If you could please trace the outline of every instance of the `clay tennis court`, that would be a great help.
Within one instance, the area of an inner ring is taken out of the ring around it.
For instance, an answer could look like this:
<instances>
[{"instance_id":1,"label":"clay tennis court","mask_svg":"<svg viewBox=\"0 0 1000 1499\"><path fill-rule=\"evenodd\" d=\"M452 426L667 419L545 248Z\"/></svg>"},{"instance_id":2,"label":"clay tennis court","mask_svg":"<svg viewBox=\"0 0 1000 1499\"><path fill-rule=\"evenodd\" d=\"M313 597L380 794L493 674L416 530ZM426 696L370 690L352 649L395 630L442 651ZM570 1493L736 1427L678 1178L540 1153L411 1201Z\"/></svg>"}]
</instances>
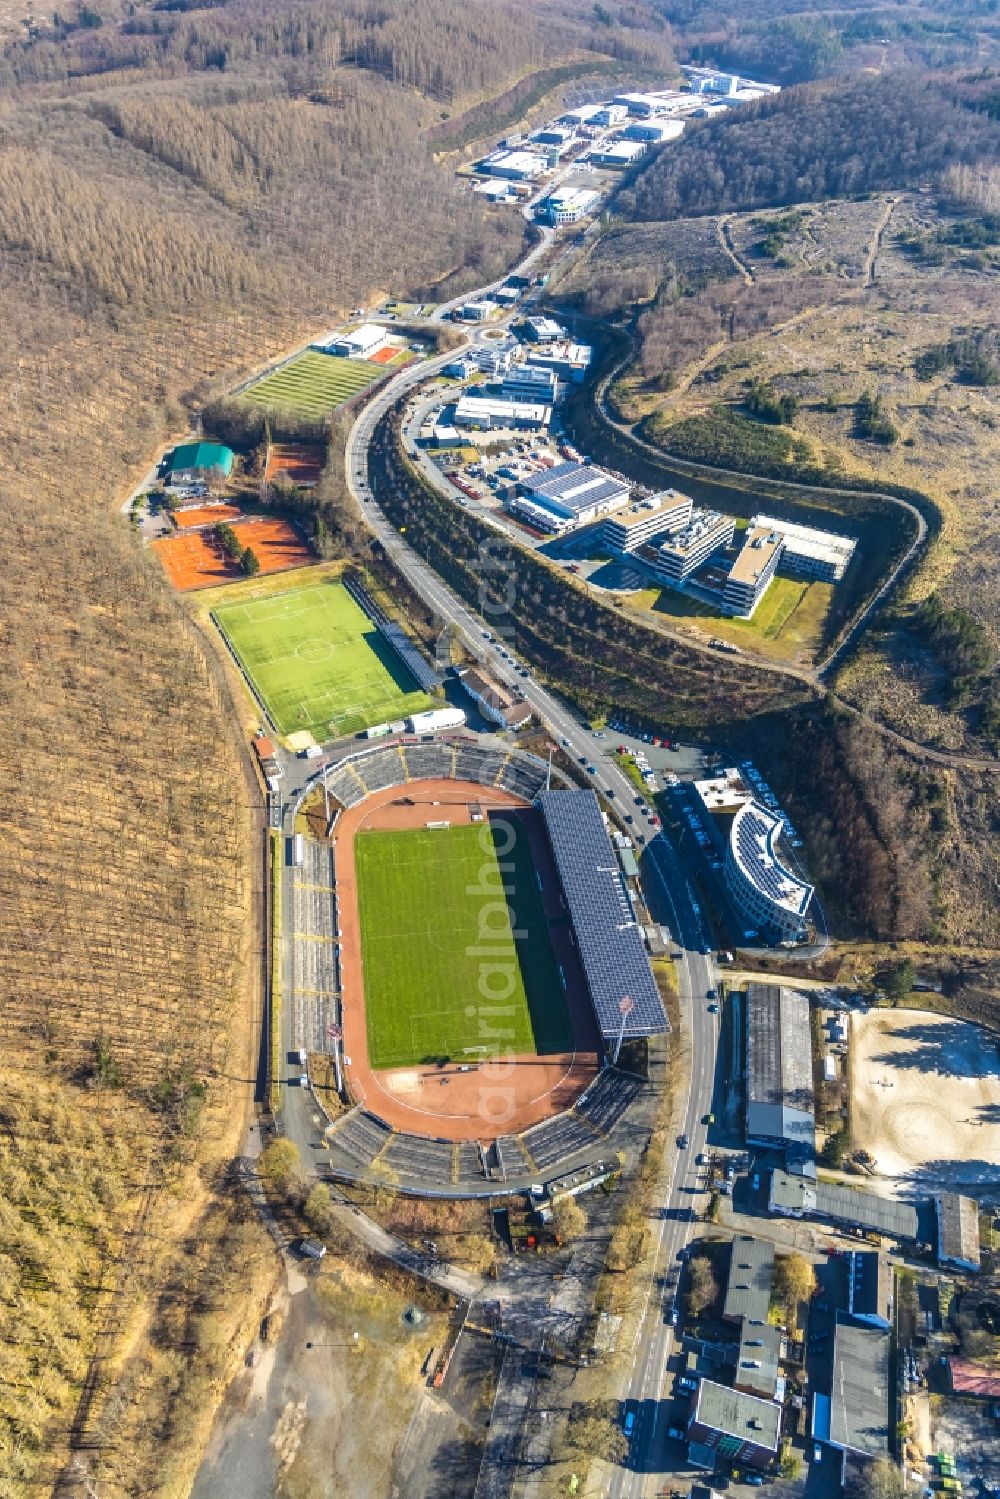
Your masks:
<instances>
[{"instance_id":1,"label":"clay tennis court","mask_svg":"<svg viewBox=\"0 0 1000 1499\"><path fill-rule=\"evenodd\" d=\"M400 352L399 349L391 346L387 346L376 351L368 357L368 362L381 365L386 365L392 362Z\"/></svg>"},{"instance_id":2,"label":"clay tennis court","mask_svg":"<svg viewBox=\"0 0 1000 1499\"><path fill-rule=\"evenodd\" d=\"M159 557L172 584L178 591L188 591L232 581L242 576L238 564L224 552L212 529L183 531L175 536L153 542L152 547ZM281 518L255 517L235 523L232 528L243 547L251 547L259 559L261 575L303 566L316 560L295 526Z\"/></svg>"},{"instance_id":3,"label":"clay tennis court","mask_svg":"<svg viewBox=\"0 0 1000 1499\"><path fill-rule=\"evenodd\" d=\"M241 518L243 512L238 506L227 504L217 504L182 509L173 512L172 518L177 531L185 531L204 526L232 522Z\"/></svg>"},{"instance_id":4,"label":"clay tennis court","mask_svg":"<svg viewBox=\"0 0 1000 1499\"><path fill-rule=\"evenodd\" d=\"M398 1130L450 1140L487 1140L521 1130L568 1108L599 1071L597 1029L567 919L562 896L538 814L520 798L501 789L452 780L426 780L376 791L358 806L342 813L335 830L336 883L342 935L340 947L346 1073L353 1097ZM503 1058L502 1063L421 1065L401 1070L373 1070L368 1060L354 838L360 830L425 828L428 822L447 820L454 826L471 823L470 804L478 804L484 813L507 808L523 822L542 887L542 899L555 957L567 979L566 999L574 1038L574 1050L540 1057L532 1053Z\"/></svg>"},{"instance_id":5,"label":"clay tennis court","mask_svg":"<svg viewBox=\"0 0 1000 1499\"><path fill-rule=\"evenodd\" d=\"M321 448L306 444L286 444L271 447L264 479L268 482L283 481L309 487L317 482L322 472L323 456Z\"/></svg>"}]
</instances>

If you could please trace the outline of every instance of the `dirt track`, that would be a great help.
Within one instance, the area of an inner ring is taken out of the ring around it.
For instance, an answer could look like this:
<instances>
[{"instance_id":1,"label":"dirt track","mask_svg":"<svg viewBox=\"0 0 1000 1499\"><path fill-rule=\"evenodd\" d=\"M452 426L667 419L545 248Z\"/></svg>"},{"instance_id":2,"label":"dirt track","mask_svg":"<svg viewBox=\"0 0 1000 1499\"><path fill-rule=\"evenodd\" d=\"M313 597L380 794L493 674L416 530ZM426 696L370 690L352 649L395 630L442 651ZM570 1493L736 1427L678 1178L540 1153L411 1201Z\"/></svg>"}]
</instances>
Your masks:
<instances>
[{"instance_id":1,"label":"dirt track","mask_svg":"<svg viewBox=\"0 0 1000 1499\"><path fill-rule=\"evenodd\" d=\"M353 1096L395 1128L440 1139L489 1141L499 1134L516 1132L565 1109L596 1074L598 1037L578 960L565 921L551 930L556 959L567 975L569 1008L576 1050L551 1056L517 1055L508 1073L506 1057L502 1079L485 1063L463 1072L457 1065L376 1071L368 1063L353 839L358 830L418 828L445 817L454 824L471 822L469 803L477 803L484 809L515 809L528 831L532 853L543 884L543 901L548 920L565 915L556 876L536 813L519 798L498 788L450 780L428 780L385 789L342 815L336 830L336 878L342 934L341 955L346 1070Z\"/></svg>"}]
</instances>

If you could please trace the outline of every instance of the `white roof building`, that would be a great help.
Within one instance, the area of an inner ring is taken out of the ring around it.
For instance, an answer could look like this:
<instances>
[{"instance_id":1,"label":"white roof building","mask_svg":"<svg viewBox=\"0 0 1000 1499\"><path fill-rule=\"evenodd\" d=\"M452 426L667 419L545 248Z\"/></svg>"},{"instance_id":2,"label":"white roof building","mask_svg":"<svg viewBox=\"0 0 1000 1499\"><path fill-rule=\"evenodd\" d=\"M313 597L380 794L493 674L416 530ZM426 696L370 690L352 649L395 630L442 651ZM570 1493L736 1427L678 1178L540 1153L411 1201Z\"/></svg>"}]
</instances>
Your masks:
<instances>
[{"instance_id":1,"label":"white roof building","mask_svg":"<svg viewBox=\"0 0 1000 1499\"><path fill-rule=\"evenodd\" d=\"M562 340L565 336L565 330L558 323L551 319L543 316L537 316L526 319L526 329L529 337L536 342L552 342L556 340Z\"/></svg>"},{"instance_id":2,"label":"white roof building","mask_svg":"<svg viewBox=\"0 0 1000 1499\"><path fill-rule=\"evenodd\" d=\"M548 425L551 418L551 407L541 403L519 402L468 394L460 397L455 407L454 422L457 427L478 428L485 431L497 429L539 429Z\"/></svg>"},{"instance_id":3,"label":"white roof building","mask_svg":"<svg viewBox=\"0 0 1000 1499\"><path fill-rule=\"evenodd\" d=\"M544 156L526 150L502 151L492 153L480 162L477 169L487 175L515 180L530 180L540 175L548 169L548 162Z\"/></svg>"},{"instance_id":4,"label":"white roof building","mask_svg":"<svg viewBox=\"0 0 1000 1499\"><path fill-rule=\"evenodd\" d=\"M628 483L595 466L569 462L565 462L524 483L525 498L531 503L542 508L558 521L572 525L586 524L602 515L620 509L627 503L630 491Z\"/></svg>"},{"instance_id":5,"label":"white roof building","mask_svg":"<svg viewBox=\"0 0 1000 1499\"><path fill-rule=\"evenodd\" d=\"M619 169L627 167L642 155L647 148L644 142L619 140L605 147L594 147L589 154L589 159L594 165L614 169Z\"/></svg>"},{"instance_id":6,"label":"white roof building","mask_svg":"<svg viewBox=\"0 0 1000 1499\"><path fill-rule=\"evenodd\" d=\"M358 328L334 336L325 346L328 352L352 358L366 358L386 345L388 338L387 330L383 326L375 324L362 324Z\"/></svg>"},{"instance_id":7,"label":"white roof building","mask_svg":"<svg viewBox=\"0 0 1000 1499\"><path fill-rule=\"evenodd\" d=\"M783 539L784 545L781 563L782 570L827 581L841 581L857 546L857 539L761 514L754 517L750 524L750 529L766 530L777 534Z\"/></svg>"},{"instance_id":8,"label":"white roof building","mask_svg":"<svg viewBox=\"0 0 1000 1499\"><path fill-rule=\"evenodd\" d=\"M782 940L802 940L806 935L806 916L814 891L811 885L784 865L777 851L777 842L784 829L784 819L773 815L753 800L739 807L733 819L724 864L724 878L727 889L744 916L758 926L777 932Z\"/></svg>"}]
</instances>

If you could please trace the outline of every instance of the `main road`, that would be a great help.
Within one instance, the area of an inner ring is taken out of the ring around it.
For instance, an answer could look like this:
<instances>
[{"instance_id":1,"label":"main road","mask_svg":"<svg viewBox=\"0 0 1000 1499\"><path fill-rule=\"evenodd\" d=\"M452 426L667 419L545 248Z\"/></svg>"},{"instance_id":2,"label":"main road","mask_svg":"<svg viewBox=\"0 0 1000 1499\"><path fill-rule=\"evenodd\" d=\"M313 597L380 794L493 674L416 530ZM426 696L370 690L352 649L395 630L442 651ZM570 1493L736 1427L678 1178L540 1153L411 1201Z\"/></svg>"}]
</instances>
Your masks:
<instances>
[{"instance_id":1,"label":"main road","mask_svg":"<svg viewBox=\"0 0 1000 1499\"><path fill-rule=\"evenodd\" d=\"M680 1257L698 1230L695 1158L705 1147L713 1096L718 1038L718 1016L708 1008L719 978L699 903L667 837L658 832L645 849L644 870L647 897L675 938L676 970L680 1002L682 1054L686 1054L687 1074L677 1110L677 1124L688 1140L686 1148L669 1147L664 1156L654 1216L655 1259L646 1288L625 1385L618 1394L637 1413L628 1465L615 1471L608 1492L617 1499L642 1495L663 1477L668 1449L662 1401L674 1336L671 1316L681 1269ZM401 372L362 409L347 438L345 460L348 487L386 551L414 592L459 634L466 648L490 671L510 672L511 658L502 623L474 611L416 554L381 511L369 484L367 457L376 426L399 398L435 376L456 354L454 350ZM531 676L519 679L521 691L538 718L569 754L596 768L595 789L624 809L635 801L635 789L604 745L559 699Z\"/></svg>"}]
</instances>

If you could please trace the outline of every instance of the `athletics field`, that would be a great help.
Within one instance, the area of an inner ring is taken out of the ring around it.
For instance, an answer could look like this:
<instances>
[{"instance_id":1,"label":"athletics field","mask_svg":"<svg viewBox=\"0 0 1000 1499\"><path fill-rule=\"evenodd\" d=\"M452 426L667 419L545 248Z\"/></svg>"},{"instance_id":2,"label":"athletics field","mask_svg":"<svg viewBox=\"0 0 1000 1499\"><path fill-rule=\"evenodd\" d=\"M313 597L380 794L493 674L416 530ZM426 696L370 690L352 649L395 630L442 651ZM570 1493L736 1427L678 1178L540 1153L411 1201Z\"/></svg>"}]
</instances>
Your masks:
<instances>
[{"instance_id":1,"label":"athletics field","mask_svg":"<svg viewBox=\"0 0 1000 1499\"><path fill-rule=\"evenodd\" d=\"M375 1069L407 1067L445 1060L473 1064L498 1052L543 1055L573 1051L574 1040L566 999L552 947L526 832L517 815L497 813L486 823L435 829L359 832L354 843L369 1060Z\"/></svg>"},{"instance_id":2,"label":"athletics field","mask_svg":"<svg viewBox=\"0 0 1000 1499\"><path fill-rule=\"evenodd\" d=\"M319 741L355 733L368 726L422 711L434 705L342 584L333 580L217 608L212 614L280 734L308 731Z\"/></svg>"}]
</instances>

